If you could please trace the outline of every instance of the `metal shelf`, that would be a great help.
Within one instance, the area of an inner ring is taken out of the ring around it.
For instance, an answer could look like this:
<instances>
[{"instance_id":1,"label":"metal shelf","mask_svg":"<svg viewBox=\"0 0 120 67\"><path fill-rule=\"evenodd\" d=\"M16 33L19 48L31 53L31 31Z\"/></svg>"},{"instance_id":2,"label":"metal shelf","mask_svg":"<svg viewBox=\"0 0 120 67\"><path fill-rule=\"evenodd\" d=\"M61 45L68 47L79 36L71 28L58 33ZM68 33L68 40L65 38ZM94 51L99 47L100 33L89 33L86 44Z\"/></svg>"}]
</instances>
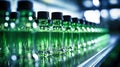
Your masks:
<instances>
[{"instance_id":1,"label":"metal shelf","mask_svg":"<svg viewBox=\"0 0 120 67\"><path fill-rule=\"evenodd\" d=\"M107 46L99 52L94 55L88 59L77 66L78 67L99 67L99 66L102 62L109 54L116 45L115 44L117 41L119 37L117 36L111 36L109 43L109 45Z\"/></svg>"}]
</instances>

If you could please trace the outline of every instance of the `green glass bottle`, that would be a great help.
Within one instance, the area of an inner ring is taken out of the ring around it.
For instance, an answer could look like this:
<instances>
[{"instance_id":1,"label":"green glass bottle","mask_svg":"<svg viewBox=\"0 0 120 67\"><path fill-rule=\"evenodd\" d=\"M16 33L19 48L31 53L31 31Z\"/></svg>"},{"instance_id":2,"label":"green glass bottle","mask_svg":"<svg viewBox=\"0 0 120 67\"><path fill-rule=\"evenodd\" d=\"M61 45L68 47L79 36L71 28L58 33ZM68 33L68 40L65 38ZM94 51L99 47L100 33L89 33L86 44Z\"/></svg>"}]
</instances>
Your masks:
<instances>
[{"instance_id":1,"label":"green glass bottle","mask_svg":"<svg viewBox=\"0 0 120 67\"><path fill-rule=\"evenodd\" d=\"M66 61L70 59L71 56L72 58L71 53L71 48L72 42L71 38L72 32L71 33L72 29L71 24L72 20L70 15L64 15L63 18L63 40L64 48L65 52L61 57L62 64L60 65L69 66L70 65L69 61Z\"/></svg>"},{"instance_id":2,"label":"green glass bottle","mask_svg":"<svg viewBox=\"0 0 120 67\"><path fill-rule=\"evenodd\" d=\"M8 52L8 47L6 37L5 37L8 26L9 16L10 10L11 12L10 7L10 2L8 1L0 1L0 66L6 67L7 65L7 59L9 51Z\"/></svg>"},{"instance_id":3,"label":"green glass bottle","mask_svg":"<svg viewBox=\"0 0 120 67\"><path fill-rule=\"evenodd\" d=\"M62 23L63 17L61 12L53 12L52 15L52 20L51 18L52 22L52 26L50 27L52 27L51 36L51 42L53 54L60 54L60 53L64 51L62 51L63 49L63 44L62 40L63 42L62 31Z\"/></svg>"},{"instance_id":4,"label":"green glass bottle","mask_svg":"<svg viewBox=\"0 0 120 67\"><path fill-rule=\"evenodd\" d=\"M48 24L49 16L49 12L45 11L39 11L38 14L37 22L39 29L37 33L36 34L36 45L38 50L40 54L38 55L43 55L43 57L45 53L47 56L46 52L49 51L49 22Z\"/></svg>"},{"instance_id":5,"label":"green glass bottle","mask_svg":"<svg viewBox=\"0 0 120 67\"><path fill-rule=\"evenodd\" d=\"M19 50L18 52L19 48L19 47L17 43L17 39L16 36L17 38L16 31L16 23L18 22L19 14L16 12L11 12L10 15L10 19L8 23L8 27L6 35L7 41L7 43L9 47L9 51L8 60L9 58L8 62L9 66L12 67L18 66L18 54Z\"/></svg>"},{"instance_id":6,"label":"green glass bottle","mask_svg":"<svg viewBox=\"0 0 120 67\"><path fill-rule=\"evenodd\" d=\"M72 32L72 39L71 37L72 43L72 49L73 49L71 53L71 57L75 57L70 59L73 61L71 61L72 63L70 64L75 65L77 63L78 55L77 57L78 51L79 42L80 38L79 40L80 36L80 33L79 35L80 31L79 29L80 29L78 25L79 22L77 17L73 17L75 18L72 18L72 22L71 25L72 29L71 34Z\"/></svg>"},{"instance_id":7,"label":"green glass bottle","mask_svg":"<svg viewBox=\"0 0 120 67\"><path fill-rule=\"evenodd\" d=\"M40 66L43 67L44 67L46 62L48 62L46 58L46 57L50 55L50 46L51 48L50 44L51 45L49 41L49 35L50 37L49 28L49 12L45 11L39 11L37 15L37 21L38 29L35 35L35 43L37 48L39 59L40 57Z\"/></svg>"},{"instance_id":8,"label":"green glass bottle","mask_svg":"<svg viewBox=\"0 0 120 67\"><path fill-rule=\"evenodd\" d=\"M97 42L97 38L102 35L98 33L100 32L97 31L97 25L98 24L94 23L92 25L91 31L92 29L92 33L93 39L92 37L93 41L92 44L93 42L92 49L93 50L95 49L93 48Z\"/></svg>"},{"instance_id":9,"label":"green glass bottle","mask_svg":"<svg viewBox=\"0 0 120 67\"><path fill-rule=\"evenodd\" d=\"M73 41L72 39L73 43L73 48L76 55L77 50L78 51L79 40L80 36L79 38L80 35L79 32L80 34L79 29L78 22L79 24L78 18L72 18L72 27L73 31L72 29L73 37Z\"/></svg>"},{"instance_id":10,"label":"green glass bottle","mask_svg":"<svg viewBox=\"0 0 120 67\"><path fill-rule=\"evenodd\" d=\"M63 18L63 32L64 40L63 39L64 46L64 50L65 48L66 52L71 51L69 49L72 44L71 35L72 35L71 32L72 31L71 28L72 30L71 25L72 20L70 15L64 15Z\"/></svg>"},{"instance_id":11,"label":"green glass bottle","mask_svg":"<svg viewBox=\"0 0 120 67\"><path fill-rule=\"evenodd\" d=\"M106 27L102 24L97 24L96 28L97 26L97 34L98 34L96 42L97 40L96 44L98 44L99 45L95 47L97 47L96 50L99 51L103 48L105 48L107 45L109 41L109 36L110 38L108 31L107 27Z\"/></svg>"},{"instance_id":12,"label":"green glass bottle","mask_svg":"<svg viewBox=\"0 0 120 67\"><path fill-rule=\"evenodd\" d=\"M17 11L18 11L20 15L19 20L18 24L17 22L16 24L18 33L17 34L18 39L19 53L20 56L19 63L20 66L33 67L34 66L32 57L32 55L35 60L37 58L34 58L33 54L32 53L34 50L34 38L33 23L33 19L34 21L33 16L33 12L34 14L33 9L33 3L30 1L18 1Z\"/></svg>"},{"instance_id":13,"label":"green glass bottle","mask_svg":"<svg viewBox=\"0 0 120 67\"><path fill-rule=\"evenodd\" d=\"M80 47L81 47L83 51L81 52L83 56L83 54L87 51L87 43L86 45L87 39L89 37L86 36L87 32L87 26L84 18L82 19L80 19L81 27L80 31L81 29L80 36L80 45L81 43Z\"/></svg>"},{"instance_id":14,"label":"green glass bottle","mask_svg":"<svg viewBox=\"0 0 120 67\"><path fill-rule=\"evenodd\" d=\"M95 44L95 39L96 35L94 31L95 27L94 29L94 23L93 22L89 22L90 35L90 39L88 43L88 47L89 45L88 50L92 52L93 50L92 46Z\"/></svg>"},{"instance_id":15,"label":"green glass bottle","mask_svg":"<svg viewBox=\"0 0 120 67\"><path fill-rule=\"evenodd\" d=\"M84 55L83 46L85 40L84 39L84 30L82 28L84 27L84 23L83 19L79 19L78 28L79 26L79 40L78 44L79 42L78 47L78 54L83 55Z\"/></svg>"},{"instance_id":16,"label":"green glass bottle","mask_svg":"<svg viewBox=\"0 0 120 67\"><path fill-rule=\"evenodd\" d=\"M90 22L86 21L87 25L87 31L86 36L89 37L85 39L87 39L86 42L88 48L87 49L90 53L92 43L93 41L92 31L91 30L92 26L92 22Z\"/></svg>"},{"instance_id":17,"label":"green glass bottle","mask_svg":"<svg viewBox=\"0 0 120 67\"><path fill-rule=\"evenodd\" d=\"M62 27L62 23L63 17L61 12L52 12L51 21L52 25L51 23L51 40L52 50L53 54L52 52L53 60L53 66L57 66L55 67L59 66L58 62L62 61L61 60L60 56L61 58L61 56L64 52L63 38L63 37L62 33L63 35Z\"/></svg>"},{"instance_id":18,"label":"green glass bottle","mask_svg":"<svg viewBox=\"0 0 120 67\"><path fill-rule=\"evenodd\" d=\"M87 53L88 55L89 51L89 45L92 45L90 43L91 33L90 26L89 22L85 20L85 26L84 24L85 29L84 36L84 42L83 46L84 44L84 49L85 53Z\"/></svg>"}]
</instances>

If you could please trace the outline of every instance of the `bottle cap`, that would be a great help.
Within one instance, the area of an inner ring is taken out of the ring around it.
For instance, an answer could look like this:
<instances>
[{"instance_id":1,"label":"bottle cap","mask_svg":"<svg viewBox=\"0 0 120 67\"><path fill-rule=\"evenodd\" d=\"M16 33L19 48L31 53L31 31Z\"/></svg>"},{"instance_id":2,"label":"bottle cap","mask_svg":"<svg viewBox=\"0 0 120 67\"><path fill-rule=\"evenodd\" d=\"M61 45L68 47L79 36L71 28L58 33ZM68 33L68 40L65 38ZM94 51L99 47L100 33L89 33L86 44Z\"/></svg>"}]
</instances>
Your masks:
<instances>
[{"instance_id":1,"label":"bottle cap","mask_svg":"<svg viewBox=\"0 0 120 67\"><path fill-rule=\"evenodd\" d=\"M62 21L63 17L61 12L53 12L52 15L52 19L61 19Z\"/></svg>"},{"instance_id":2,"label":"bottle cap","mask_svg":"<svg viewBox=\"0 0 120 67\"><path fill-rule=\"evenodd\" d=\"M88 25L89 25L89 22L85 20L85 24Z\"/></svg>"},{"instance_id":3,"label":"bottle cap","mask_svg":"<svg viewBox=\"0 0 120 67\"><path fill-rule=\"evenodd\" d=\"M89 25L92 26L93 26L93 22L89 22Z\"/></svg>"},{"instance_id":4,"label":"bottle cap","mask_svg":"<svg viewBox=\"0 0 120 67\"><path fill-rule=\"evenodd\" d=\"M92 25L92 22L90 22L86 20L85 21L85 25Z\"/></svg>"},{"instance_id":5,"label":"bottle cap","mask_svg":"<svg viewBox=\"0 0 120 67\"><path fill-rule=\"evenodd\" d=\"M33 3L30 1L18 1L18 6L17 10L19 11L20 10L31 10L32 12L33 8Z\"/></svg>"},{"instance_id":6,"label":"bottle cap","mask_svg":"<svg viewBox=\"0 0 120 67\"><path fill-rule=\"evenodd\" d=\"M78 21L79 23L78 18L74 17L76 18L72 18L72 22L74 23L78 23Z\"/></svg>"},{"instance_id":7,"label":"bottle cap","mask_svg":"<svg viewBox=\"0 0 120 67\"><path fill-rule=\"evenodd\" d=\"M19 16L19 13L17 12L11 12L10 14L10 18L13 19L15 18L16 20Z\"/></svg>"},{"instance_id":8,"label":"bottle cap","mask_svg":"<svg viewBox=\"0 0 120 67\"><path fill-rule=\"evenodd\" d=\"M11 11L10 6L10 2L8 1L0 1L0 10L2 10Z\"/></svg>"},{"instance_id":9,"label":"bottle cap","mask_svg":"<svg viewBox=\"0 0 120 67\"><path fill-rule=\"evenodd\" d=\"M80 24L85 24L85 20L84 19L80 19Z\"/></svg>"},{"instance_id":10,"label":"bottle cap","mask_svg":"<svg viewBox=\"0 0 120 67\"><path fill-rule=\"evenodd\" d=\"M37 15L38 19L41 19L39 18L44 19L49 19L49 12L45 11L39 11Z\"/></svg>"},{"instance_id":11,"label":"bottle cap","mask_svg":"<svg viewBox=\"0 0 120 67\"><path fill-rule=\"evenodd\" d=\"M64 15L63 17L63 21L67 21L71 22L71 16L69 15Z\"/></svg>"}]
</instances>

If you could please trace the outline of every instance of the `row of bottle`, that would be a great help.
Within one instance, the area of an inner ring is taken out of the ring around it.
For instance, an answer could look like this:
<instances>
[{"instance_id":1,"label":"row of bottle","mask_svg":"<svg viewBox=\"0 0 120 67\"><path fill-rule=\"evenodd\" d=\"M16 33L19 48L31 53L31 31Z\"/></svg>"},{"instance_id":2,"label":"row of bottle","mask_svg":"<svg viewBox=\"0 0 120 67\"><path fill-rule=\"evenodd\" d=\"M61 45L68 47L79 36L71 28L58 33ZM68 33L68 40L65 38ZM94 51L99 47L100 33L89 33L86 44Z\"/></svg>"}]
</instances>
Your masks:
<instances>
[{"instance_id":1,"label":"row of bottle","mask_svg":"<svg viewBox=\"0 0 120 67\"><path fill-rule=\"evenodd\" d=\"M45 62L45 60L40 60L44 58L44 57L48 58L50 56L58 56L55 59L59 60L58 55L67 54L66 56L67 58L72 57L71 54L83 54L88 51L92 50L96 50L94 48L98 42L100 42L105 39L108 39L108 33L107 29L103 28L98 24L93 23L85 21L84 19L73 18L72 19L70 15L65 15L63 16L61 12L53 12L51 17L53 17L50 20L49 16L49 12L45 11L39 11L37 14L37 19L35 16L35 12L33 11L33 7L32 2L28 1L19 1L18 4L17 12L10 12L10 3L7 1L0 1L0 44L0 65L7 65L12 67L17 66L27 66L26 63L29 66L33 66L33 63L39 63L39 64L44 66L46 64L41 62ZM55 63L58 63L60 61L55 61ZM35 66L40 66L37 64L35 64ZM100 48L103 45L99 45ZM1 7L2 4L3 7Z\"/></svg>"}]
</instances>

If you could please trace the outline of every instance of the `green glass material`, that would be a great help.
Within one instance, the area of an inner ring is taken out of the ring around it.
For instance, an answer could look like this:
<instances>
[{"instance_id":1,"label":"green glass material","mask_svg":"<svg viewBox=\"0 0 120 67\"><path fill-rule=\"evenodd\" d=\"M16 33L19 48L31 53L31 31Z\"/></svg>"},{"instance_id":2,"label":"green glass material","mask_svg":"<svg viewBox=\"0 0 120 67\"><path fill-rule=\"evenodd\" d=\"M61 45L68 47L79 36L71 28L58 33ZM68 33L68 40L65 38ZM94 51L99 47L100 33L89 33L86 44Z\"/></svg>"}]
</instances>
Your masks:
<instances>
[{"instance_id":1,"label":"green glass material","mask_svg":"<svg viewBox=\"0 0 120 67\"><path fill-rule=\"evenodd\" d=\"M29 66L33 67L34 65L33 64L32 53L34 49L34 35L35 35L33 31L33 23L34 21L33 16L33 12L28 10L20 10L19 12L20 16L18 20L20 21L17 23L16 22L17 32L17 38L18 42L17 42L19 46L19 52L18 52L20 56L19 63L20 66L24 66L24 65L29 67ZM28 65L25 65L26 64Z\"/></svg>"},{"instance_id":2,"label":"green glass material","mask_svg":"<svg viewBox=\"0 0 120 67\"><path fill-rule=\"evenodd\" d=\"M49 42L49 28L48 19L38 19L38 28L39 28L37 32L35 34L35 39L36 37L35 43L36 41L37 50L39 51L39 55L44 56L46 55L47 57L47 54L50 54L46 52L49 52L50 45Z\"/></svg>"},{"instance_id":3,"label":"green glass material","mask_svg":"<svg viewBox=\"0 0 120 67\"><path fill-rule=\"evenodd\" d=\"M84 39L84 31L82 30L83 24L81 24L80 22L78 23L77 24L78 29L77 27L78 31L78 33L79 37L77 51L78 49L78 54L79 54L83 55L84 53L83 48L83 44L85 40Z\"/></svg>"},{"instance_id":4,"label":"green glass material","mask_svg":"<svg viewBox=\"0 0 120 67\"><path fill-rule=\"evenodd\" d=\"M19 23L17 23L17 29L20 30L26 30L30 31L32 27L33 19L32 14L33 16L33 12L32 11L23 10L19 11L20 14Z\"/></svg>"},{"instance_id":5,"label":"green glass material","mask_svg":"<svg viewBox=\"0 0 120 67\"><path fill-rule=\"evenodd\" d=\"M0 22L0 63L4 64L2 65L7 65L11 67L17 66L22 67L73 67L79 64L95 54L101 50L105 47L106 47L109 41L109 38L108 29L104 28L100 26L88 24L87 23L83 24L79 23L80 22L64 21L62 19L60 15L59 17L57 12L56 17L57 17L56 19L54 14L54 18L50 19L46 16L42 15L42 17L47 17L45 18L37 18L37 22L35 22L35 17L33 17L33 11L27 10L20 10L18 11L20 15L19 18L9 18L9 12L4 11L0 11L0 17L1 15ZM50 20L51 22L48 21Z\"/></svg>"},{"instance_id":6,"label":"green glass material","mask_svg":"<svg viewBox=\"0 0 120 67\"><path fill-rule=\"evenodd\" d=\"M6 31L5 32L5 36L7 43L9 50L8 48L9 52L8 57L10 59L7 60L9 64L10 67L13 66L17 66L19 62L18 63L18 59L19 53L18 55L19 51L19 47L17 43L18 43L17 36L16 28L16 24L18 21L18 17L16 16L17 17L13 17L13 14L15 14L15 12L11 12L10 17L10 19L8 23L8 27ZM17 14L16 13L16 15L17 15Z\"/></svg>"},{"instance_id":7,"label":"green glass material","mask_svg":"<svg viewBox=\"0 0 120 67\"><path fill-rule=\"evenodd\" d=\"M60 51L61 53L63 48L63 44L62 40L63 42L62 29L62 20L58 19L53 19L52 21L52 25L51 38L52 36L51 40L52 50L54 54L59 54Z\"/></svg>"},{"instance_id":8,"label":"green glass material","mask_svg":"<svg viewBox=\"0 0 120 67\"><path fill-rule=\"evenodd\" d=\"M0 65L5 66L7 66L7 62L8 58L7 59L9 51L8 50L7 40L5 36L6 36L6 31L8 27L9 13L9 11L4 10L0 10Z\"/></svg>"},{"instance_id":9,"label":"green glass material","mask_svg":"<svg viewBox=\"0 0 120 67\"><path fill-rule=\"evenodd\" d=\"M45 11L39 11L37 17L38 15L37 20L37 26L38 26L36 31L35 34L35 41L36 47L38 54L38 55L40 59L40 64L38 64L42 67L44 67L48 65L48 56L52 55L51 54L51 48L50 39L51 41L50 34L51 34L50 31L49 16L49 12Z\"/></svg>"},{"instance_id":10,"label":"green glass material","mask_svg":"<svg viewBox=\"0 0 120 67\"><path fill-rule=\"evenodd\" d=\"M73 34L71 33L72 29L70 23L72 22L67 21L63 21L63 32L64 40L63 41L65 50L68 51L70 51L70 48L72 44L71 36Z\"/></svg>"},{"instance_id":11,"label":"green glass material","mask_svg":"<svg viewBox=\"0 0 120 67\"><path fill-rule=\"evenodd\" d=\"M78 48L80 44L80 29L78 25L78 22L74 22L74 20L71 24L72 30L73 28L72 32L73 36L72 34L73 38L72 39L74 52L76 54L78 54Z\"/></svg>"}]
</instances>

